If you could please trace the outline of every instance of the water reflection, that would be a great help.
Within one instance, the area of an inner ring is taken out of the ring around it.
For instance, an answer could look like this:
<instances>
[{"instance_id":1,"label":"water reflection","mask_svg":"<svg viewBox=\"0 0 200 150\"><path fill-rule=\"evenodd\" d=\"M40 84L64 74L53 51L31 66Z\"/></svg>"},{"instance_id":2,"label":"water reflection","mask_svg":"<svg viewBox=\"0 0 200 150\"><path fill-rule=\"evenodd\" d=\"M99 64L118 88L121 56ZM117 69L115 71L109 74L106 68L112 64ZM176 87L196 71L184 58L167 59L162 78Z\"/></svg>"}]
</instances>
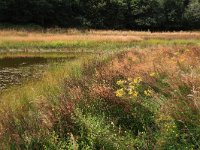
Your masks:
<instances>
[{"instance_id":1,"label":"water reflection","mask_svg":"<svg viewBox=\"0 0 200 150\"><path fill-rule=\"evenodd\" d=\"M42 74L48 67L50 63L54 62L55 63L59 63L63 61L66 61L66 58L53 58L35 57L18 57L16 58L1 58L0 61L0 91L2 91L13 85L18 85L22 84L23 81L26 81L31 78L39 78Z\"/></svg>"},{"instance_id":2,"label":"water reflection","mask_svg":"<svg viewBox=\"0 0 200 150\"><path fill-rule=\"evenodd\" d=\"M48 59L47 58L39 57L16 57L16 58L14 57L12 58L4 58L0 59L0 68L9 67L16 68L14 67L26 66L36 64L43 63L47 63Z\"/></svg>"}]
</instances>

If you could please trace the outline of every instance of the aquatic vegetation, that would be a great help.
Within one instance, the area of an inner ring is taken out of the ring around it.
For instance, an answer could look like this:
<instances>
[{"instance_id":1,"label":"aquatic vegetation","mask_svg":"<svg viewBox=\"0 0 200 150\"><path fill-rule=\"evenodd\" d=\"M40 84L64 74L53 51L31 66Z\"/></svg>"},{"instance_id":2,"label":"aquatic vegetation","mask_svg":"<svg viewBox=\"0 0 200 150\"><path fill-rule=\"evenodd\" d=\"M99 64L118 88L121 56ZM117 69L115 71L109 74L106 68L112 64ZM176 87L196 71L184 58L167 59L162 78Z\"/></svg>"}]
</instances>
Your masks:
<instances>
[{"instance_id":1,"label":"aquatic vegetation","mask_svg":"<svg viewBox=\"0 0 200 150\"><path fill-rule=\"evenodd\" d=\"M7 53L5 54L1 54L0 59L0 93L4 92L4 90L11 86L20 85L29 80L35 80L40 78L45 71L47 71L50 65L56 65L54 64L61 65L66 61L71 61L79 58L78 53L76 55L72 53L62 53L58 54L52 53L17 53L13 54L11 53ZM82 53L82 57L87 54Z\"/></svg>"}]
</instances>

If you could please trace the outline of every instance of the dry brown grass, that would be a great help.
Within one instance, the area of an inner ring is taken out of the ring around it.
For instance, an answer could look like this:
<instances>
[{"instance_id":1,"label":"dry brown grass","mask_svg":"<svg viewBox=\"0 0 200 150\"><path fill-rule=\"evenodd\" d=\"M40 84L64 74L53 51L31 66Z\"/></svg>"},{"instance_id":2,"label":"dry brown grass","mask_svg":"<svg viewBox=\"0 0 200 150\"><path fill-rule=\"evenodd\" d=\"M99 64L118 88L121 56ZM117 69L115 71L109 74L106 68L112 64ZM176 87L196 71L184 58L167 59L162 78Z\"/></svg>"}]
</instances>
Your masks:
<instances>
[{"instance_id":1,"label":"dry brown grass","mask_svg":"<svg viewBox=\"0 0 200 150\"><path fill-rule=\"evenodd\" d=\"M151 71L161 70L169 72L172 74L176 73L177 75L183 68L178 67L178 63L180 63L183 65L194 67L198 67L199 63L200 56L199 51L200 51L199 47L182 47L178 46L168 47L169 48L160 46L156 48L136 49L127 53L126 52L118 55L115 59L106 66L103 67L101 73L106 74L105 76L109 74L117 74L122 74L126 76L129 76L135 74L145 74Z\"/></svg>"},{"instance_id":2,"label":"dry brown grass","mask_svg":"<svg viewBox=\"0 0 200 150\"><path fill-rule=\"evenodd\" d=\"M111 31L113 30L107 31L101 31L91 30L89 33L96 35L113 35L118 36L116 35L130 36L134 36L139 37L145 39L158 39L156 38L163 39L199 39L200 37L200 32L196 31L197 32L187 32L183 31L177 32L146 32L130 31Z\"/></svg>"},{"instance_id":3,"label":"dry brown grass","mask_svg":"<svg viewBox=\"0 0 200 150\"><path fill-rule=\"evenodd\" d=\"M111 31L113 30L107 31L103 31L93 30L82 32L81 32L77 30L68 30L56 33L48 32L42 33L32 31L32 32L27 31L7 30L1 30L0 33L0 41L123 41L140 41L146 39L199 39L200 37L200 32L154 32L156 33L149 32L145 32L125 31Z\"/></svg>"},{"instance_id":4,"label":"dry brown grass","mask_svg":"<svg viewBox=\"0 0 200 150\"><path fill-rule=\"evenodd\" d=\"M83 33L76 34L66 33L59 34L51 33L39 33L35 32L17 31L12 31L1 30L0 33L0 41L123 41L139 41L143 39L138 36L130 35L114 35L110 34L105 35L101 34L93 34L93 32Z\"/></svg>"},{"instance_id":5,"label":"dry brown grass","mask_svg":"<svg viewBox=\"0 0 200 150\"><path fill-rule=\"evenodd\" d=\"M156 47L140 48L136 48L127 52L122 52L112 57L112 60L103 62L97 62L85 65L83 71L82 68L76 72L76 67L70 67L70 71L74 69L74 76L67 76L65 84L63 74L71 64L67 65L64 71L51 76L44 80L44 83L33 86L32 84L24 88L24 94L19 94L17 90L13 94L5 93L5 98L11 101L3 101L0 108L0 123L0 138L8 140L4 135L8 135L10 141L3 141L9 143L16 142L19 146L24 138L19 136L24 135L24 131L31 136L32 139L36 138L41 139L48 135L47 131L55 127L59 127L55 130L64 135L72 132L75 127L70 120L78 105L82 105L82 108L87 109L89 115L91 115L92 106L92 102L101 100L107 102L105 107L98 107L101 112L108 111L113 106L124 110L128 115L132 115L131 109L130 99L120 98L115 95L117 88L116 81L129 78L142 77L144 83L148 85L155 90L154 96L151 100L161 105L158 115L169 116L176 120L198 125L200 121L198 117L190 118L199 112L200 104L200 48L197 46L185 46L175 45L167 47L157 45ZM107 42L114 41L138 41L150 38L163 39L200 39L200 32L195 32L154 33L146 32L120 31L88 31L84 33L73 30L60 33L52 33L50 32L44 33L21 31L10 31L2 30L0 33L0 41L59 41L103 41ZM149 76L152 72L156 72L159 76L155 77ZM70 134L73 140L75 135ZM164 96L165 103L161 100ZM54 101L59 103L54 106ZM60 86L63 89L55 89ZM121 119L117 115L116 120ZM78 76L80 70L81 77ZM62 80L62 85L59 84ZM20 127L24 128L22 131ZM45 129L41 131L38 129ZM32 92L31 94L26 94Z\"/></svg>"},{"instance_id":6,"label":"dry brown grass","mask_svg":"<svg viewBox=\"0 0 200 150\"><path fill-rule=\"evenodd\" d=\"M168 111L166 113L171 113L180 120L190 120L190 118L187 118L185 114L187 109L195 112L200 110L199 96L200 91L199 87L200 83L200 47L182 47L165 47L151 48L140 50L141 49L136 49L127 53L122 53L115 57L111 62L106 65L101 67L95 74L95 79L97 83L100 81L104 81L104 83L99 85L95 84L90 88L94 95L98 95L107 99L108 100L114 100L116 103L116 99L113 95L114 91L113 87L108 86L113 84L113 80L116 81L116 79L132 77L142 77L145 82L152 87L159 90L159 94L169 95L169 99L163 109ZM153 72L159 73L160 79L151 78L149 74ZM163 82L163 87L157 83L158 79ZM186 91L181 91L181 89L186 89ZM175 93L178 91L179 94ZM182 113L182 115L179 114Z\"/></svg>"}]
</instances>

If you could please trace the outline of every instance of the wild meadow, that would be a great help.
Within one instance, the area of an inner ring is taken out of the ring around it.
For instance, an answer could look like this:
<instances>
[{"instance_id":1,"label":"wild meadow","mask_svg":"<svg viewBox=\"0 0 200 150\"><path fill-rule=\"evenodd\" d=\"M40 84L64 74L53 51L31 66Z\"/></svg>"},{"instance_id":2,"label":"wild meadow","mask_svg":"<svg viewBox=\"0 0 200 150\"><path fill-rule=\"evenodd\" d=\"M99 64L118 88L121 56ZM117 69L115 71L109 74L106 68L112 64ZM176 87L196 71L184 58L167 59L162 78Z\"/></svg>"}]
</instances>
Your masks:
<instances>
[{"instance_id":1,"label":"wild meadow","mask_svg":"<svg viewBox=\"0 0 200 150\"><path fill-rule=\"evenodd\" d=\"M200 55L200 32L157 32L111 31L104 31L90 30L86 31L70 30L49 30L44 32L40 31L14 30L9 29L0 31L0 58L11 57L63 57L68 55L77 58L63 63L60 65L52 63L39 80L31 80L20 86L12 86L0 95L0 143L1 149L35 149L64 150L68 149L79 150L91 150L95 149L106 150L126 150L130 149L147 150L174 150L178 149L183 150L193 150L200 149Z\"/></svg>"}]
</instances>

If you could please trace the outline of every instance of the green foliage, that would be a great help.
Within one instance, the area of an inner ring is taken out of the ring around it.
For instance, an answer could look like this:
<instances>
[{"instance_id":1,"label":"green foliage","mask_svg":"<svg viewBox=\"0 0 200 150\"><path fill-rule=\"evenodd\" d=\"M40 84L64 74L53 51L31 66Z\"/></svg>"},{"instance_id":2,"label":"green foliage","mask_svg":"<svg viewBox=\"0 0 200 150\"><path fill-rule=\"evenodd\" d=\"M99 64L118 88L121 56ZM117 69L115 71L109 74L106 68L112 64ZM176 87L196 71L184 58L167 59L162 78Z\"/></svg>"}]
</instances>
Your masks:
<instances>
[{"instance_id":1,"label":"green foliage","mask_svg":"<svg viewBox=\"0 0 200 150\"><path fill-rule=\"evenodd\" d=\"M187 21L189 26L194 28L198 29L200 25L200 2L197 0L195 0L191 2L187 8L185 12L185 18Z\"/></svg>"},{"instance_id":2,"label":"green foliage","mask_svg":"<svg viewBox=\"0 0 200 150\"><path fill-rule=\"evenodd\" d=\"M165 19L166 27L168 28L179 29L183 24L183 19L182 15L183 17L184 8L184 4L182 0L175 0L177 1L171 0L164 0L164 4L163 2L164 7L164 11Z\"/></svg>"},{"instance_id":3,"label":"green foliage","mask_svg":"<svg viewBox=\"0 0 200 150\"><path fill-rule=\"evenodd\" d=\"M162 22L162 18L160 18L162 14L162 9L160 3L156 0L133 0L131 6L132 4L132 9L131 13L132 13L134 20L133 24L139 28L143 27L144 28L152 28L159 27L159 26Z\"/></svg>"},{"instance_id":4,"label":"green foliage","mask_svg":"<svg viewBox=\"0 0 200 150\"><path fill-rule=\"evenodd\" d=\"M113 29L151 29L153 30L178 29L176 30L186 28L190 23L190 28L199 28L199 1L178 0L174 1L175 0L100 0L58 0L27 0L0 0L0 22L3 23L20 24L24 25L31 24L35 24L39 25L43 27L55 26L66 27L90 28ZM184 13L186 19L184 19Z\"/></svg>"},{"instance_id":5,"label":"green foliage","mask_svg":"<svg viewBox=\"0 0 200 150\"><path fill-rule=\"evenodd\" d=\"M85 52L92 51L103 51L101 50L108 51L117 51L120 49L125 49L134 47L138 42L124 41L126 42L120 41L109 41L111 42L103 41L86 41L82 40L66 41L23 41L11 41L7 40L9 41L0 41L0 51L4 51L13 49L16 50L20 50L33 49L37 50L38 49L43 50L62 49L66 49L69 51L87 51Z\"/></svg>"}]
</instances>

